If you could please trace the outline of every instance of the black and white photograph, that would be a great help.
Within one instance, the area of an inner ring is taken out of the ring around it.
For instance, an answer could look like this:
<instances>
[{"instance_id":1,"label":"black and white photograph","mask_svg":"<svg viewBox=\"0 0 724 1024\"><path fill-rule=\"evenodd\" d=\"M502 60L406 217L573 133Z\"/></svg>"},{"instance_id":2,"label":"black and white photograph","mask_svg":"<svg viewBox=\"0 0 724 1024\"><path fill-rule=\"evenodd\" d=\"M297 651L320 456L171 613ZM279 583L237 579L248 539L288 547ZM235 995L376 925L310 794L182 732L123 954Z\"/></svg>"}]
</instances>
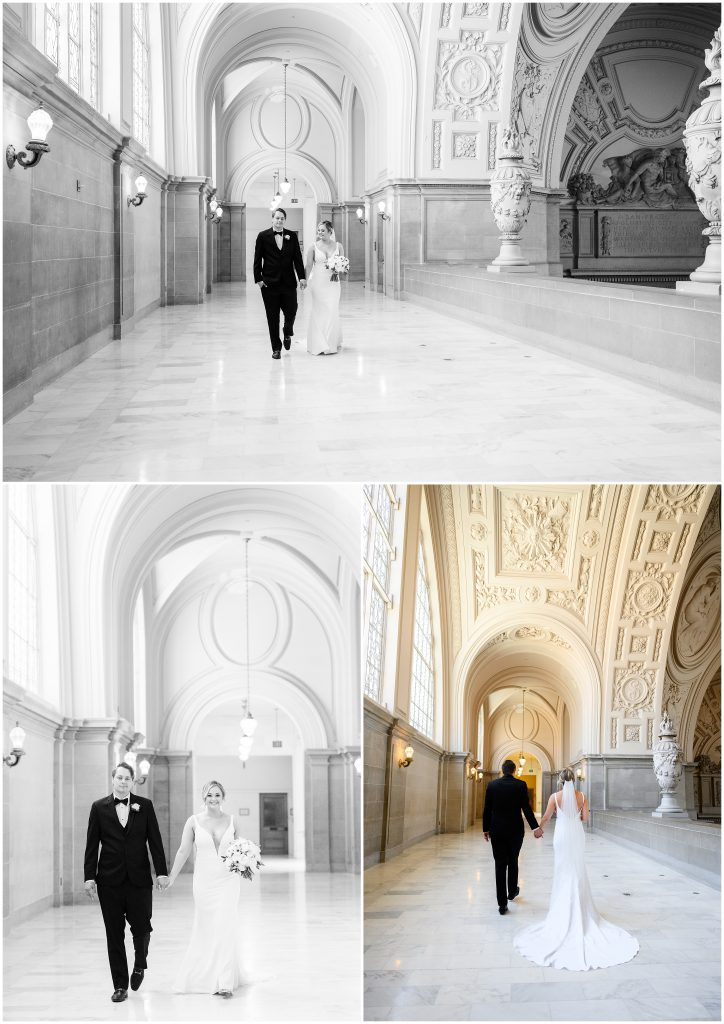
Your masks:
<instances>
[{"instance_id":1,"label":"black and white photograph","mask_svg":"<svg viewBox=\"0 0 724 1024\"><path fill-rule=\"evenodd\" d=\"M359 489L342 486L251 487L7 484L4 488L6 591L4 634L4 1021L157 1020L343 1021L360 1019L361 917L359 874L361 784L359 701Z\"/></svg>"},{"instance_id":2,"label":"black and white photograph","mask_svg":"<svg viewBox=\"0 0 724 1024\"><path fill-rule=\"evenodd\" d=\"M387 485L365 487L363 656L364 706L365 1021L569 1021L720 1020L721 580L720 486L709 485Z\"/></svg>"},{"instance_id":3,"label":"black and white photograph","mask_svg":"<svg viewBox=\"0 0 724 1024\"><path fill-rule=\"evenodd\" d=\"M53 481L467 480L602 480L720 479L720 6L715 3L340 3L4 3L4 472L6 480Z\"/></svg>"}]
</instances>

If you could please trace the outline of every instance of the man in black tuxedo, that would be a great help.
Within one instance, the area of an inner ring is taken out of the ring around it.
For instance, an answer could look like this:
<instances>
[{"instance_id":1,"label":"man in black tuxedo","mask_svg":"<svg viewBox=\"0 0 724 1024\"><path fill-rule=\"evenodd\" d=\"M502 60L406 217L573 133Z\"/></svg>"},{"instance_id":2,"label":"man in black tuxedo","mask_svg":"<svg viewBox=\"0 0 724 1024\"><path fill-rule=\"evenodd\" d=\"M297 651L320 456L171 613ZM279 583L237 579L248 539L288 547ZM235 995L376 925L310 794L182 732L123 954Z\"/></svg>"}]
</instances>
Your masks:
<instances>
[{"instance_id":1,"label":"man in black tuxedo","mask_svg":"<svg viewBox=\"0 0 724 1024\"><path fill-rule=\"evenodd\" d=\"M259 285L265 307L272 349L272 358L280 359L281 343L279 338L280 312L284 314L283 343L286 350L290 350L294 321L298 307L297 298L297 276L302 290L306 287L305 271L297 234L285 228L286 213L281 207L273 212L272 228L257 234L253 267L255 283Z\"/></svg>"},{"instance_id":2,"label":"man in black tuxedo","mask_svg":"<svg viewBox=\"0 0 724 1024\"><path fill-rule=\"evenodd\" d=\"M131 794L134 772L131 766L122 761L112 772L112 794L92 803L88 826L84 871L85 889L92 901L98 895L105 925L109 961L114 987L113 1002L126 1000L129 978L125 946L125 923L127 919L131 929L135 954L130 986L135 992L143 980L151 931L152 897L153 884L148 855L150 849L159 889L164 890L168 884L166 861L160 832L152 802L148 799Z\"/></svg>"},{"instance_id":3,"label":"man in black tuxedo","mask_svg":"<svg viewBox=\"0 0 724 1024\"><path fill-rule=\"evenodd\" d=\"M538 839L543 835L543 829L539 826L530 806L527 786L523 780L515 778L516 765L511 759L502 763L502 777L491 781L487 786L483 816L483 831L486 841L491 841L495 864L497 901L500 915L508 912L507 901L515 899L519 892L518 881L518 858L524 836L524 828L521 811Z\"/></svg>"}]
</instances>

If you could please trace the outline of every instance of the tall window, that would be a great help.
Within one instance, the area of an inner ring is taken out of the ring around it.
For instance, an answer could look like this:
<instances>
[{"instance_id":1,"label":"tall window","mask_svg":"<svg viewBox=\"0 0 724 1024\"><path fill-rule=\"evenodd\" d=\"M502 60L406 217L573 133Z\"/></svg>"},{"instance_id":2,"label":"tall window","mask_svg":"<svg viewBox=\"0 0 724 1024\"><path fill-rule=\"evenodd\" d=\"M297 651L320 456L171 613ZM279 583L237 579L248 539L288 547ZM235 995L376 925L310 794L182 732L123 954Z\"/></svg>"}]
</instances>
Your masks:
<instances>
[{"instance_id":1,"label":"tall window","mask_svg":"<svg viewBox=\"0 0 724 1024\"><path fill-rule=\"evenodd\" d=\"M37 568L37 536L33 503L32 488L24 485L8 485L8 547L7 551L8 597L7 619L8 623L7 670L9 678L23 687L38 693L39 685L38 631Z\"/></svg>"},{"instance_id":2,"label":"tall window","mask_svg":"<svg viewBox=\"0 0 724 1024\"><path fill-rule=\"evenodd\" d=\"M44 53L57 67L59 63L60 12L60 7L59 3L46 3L44 6Z\"/></svg>"},{"instance_id":3,"label":"tall window","mask_svg":"<svg viewBox=\"0 0 724 1024\"><path fill-rule=\"evenodd\" d=\"M100 44L99 33L99 3L93 1L89 6L89 100L94 109L100 110L99 81L99 48Z\"/></svg>"},{"instance_id":4,"label":"tall window","mask_svg":"<svg viewBox=\"0 0 724 1024\"><path fill-rule=\"evenodd\" d=\"M81 26L80 3L68 3L68 83L76 92L80 93L81 87Z\"/></svg>"},{"instance_id":5,"label":"tall window","mask_svg":"<svg viewBox=\"0 0 724 1024\"><path fill-rule=\"evenodd\" d=\"M428 737L432 737L434 730L434 682L433 649L429 589L426 575L423 548L419 542L416 584L415 621L414 627L410 711L410 724Z\"/></svg>"},{"instance_id":6,"label":"tall window","mask_svg":"<svg viewBox=\"0 0 724 1024\"><path fill-rule=\"evenodd\" d=\"M133 43L132 56L133 78L133 134L146 150L149 150L150 134L149 58L149 45L146 3L133 3Z\"/></svg>"},{"instance_id":7,"label":"tall window","mask_svg":"<svg viewBox=\"0 0 724 1024\"><path fill-rule=\"evenodd\" d=\"M367 695L376 701L380 701L384 663L385 630L387 613L393 602L390 593L390 567L394 551L392 541L394 513L397 503L394 487L390 485L377 484L364 486L363 535L363 553L365 580L365 595L367 628L364 690Z\"/></svg>"}]
</instances>

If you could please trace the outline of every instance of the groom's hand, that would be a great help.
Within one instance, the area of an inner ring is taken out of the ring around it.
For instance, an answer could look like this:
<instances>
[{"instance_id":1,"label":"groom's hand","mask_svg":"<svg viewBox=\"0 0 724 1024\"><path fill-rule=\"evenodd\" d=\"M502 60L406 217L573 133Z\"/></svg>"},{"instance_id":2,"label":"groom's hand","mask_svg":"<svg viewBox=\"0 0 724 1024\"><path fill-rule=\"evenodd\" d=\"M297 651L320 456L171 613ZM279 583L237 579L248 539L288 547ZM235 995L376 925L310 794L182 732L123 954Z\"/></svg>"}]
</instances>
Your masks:
<instances>
[{"instance_id":1,"label":"groom's hand","mask_svg":"<svg viewBox=\"0 0 724 1024\"><path fill-rule=\"evenodd\" d=\"M255 283L260 287L260 289L266 287L265 282L262 280L259 281Z\"/></svg>"},{"instance_id":2,"label":"groom's hand","mask_svg":"<svg viewBox=\"0 0 724 1024\"><path fill-rule=\"evenodd\" d=\"M533 833L535 838L541 838L544 834L543 830L539 825L539 827L535 829Z\"/></svg>"},{"instance_id":3,"label":"groom's hand","mask_svg":"<svg viewBox=\"0 0 724 1024\"><path fill-rule=\"evenodd\" d=\"M97 895L96 882L92 880L86 880L84 884L85 890L87 894L91 901L95 900Z\"/></svg>"},{"instance_id":4,"label":"groom's hand","mask_svg":"<svg viewBox=\"0 0 724 1024\"><path fill-rule=\"evenodd\" d=\"M307 285L307 283L306 279L301 279L299 282L299 286L301 290L305 290Z\"/></svg>"},{"instance_id":5,"label":"groom's hand","mask_svg":"<svg viewBox=\"0 0 724 1024\"><path fill-rule=\"evenodd\" d=\"M484 837L486 842L489 842L489 832L483 832Z\"/></svg>"},{"instance_id":6,"label":"groom's hand","mask_svg":"<svg viewBox=\"0 0 724 1024\"><path fill-rule=\"evenodd\" d=\"M160 891L164 891L169 885L169 880L168 876L157 876L157 887Z\"/></svg>"}]
</instances>

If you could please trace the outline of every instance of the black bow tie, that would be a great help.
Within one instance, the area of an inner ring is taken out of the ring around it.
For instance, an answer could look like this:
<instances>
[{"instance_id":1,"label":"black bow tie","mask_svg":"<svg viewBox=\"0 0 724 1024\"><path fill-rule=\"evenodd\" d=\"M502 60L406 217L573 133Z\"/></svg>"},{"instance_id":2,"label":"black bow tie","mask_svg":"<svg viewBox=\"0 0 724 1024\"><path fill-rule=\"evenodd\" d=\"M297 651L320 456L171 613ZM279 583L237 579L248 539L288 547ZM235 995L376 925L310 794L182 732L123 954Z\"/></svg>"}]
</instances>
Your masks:
<instances>
[{"instance_id":1,"label":"black bow tie","mask_svg":"<svg viewBox=\"0 0 724 1024\"><path fill-rule=\"evenodd\" d=\"M277 231L278 230L274 230L274 234L283 235L283 230Z\"/></svg>"},{"instance_id":2,"label":"black bow tie","mask_svg":"<svg viewBox=\"0 0 724 1024\"><path fill-rule=\"evenodd\" d=\"M114 798L114 803L115 805L122 804L128 805L129 799L128 797L123 799L119 798Z\"/></svg>"}]
</instances>

